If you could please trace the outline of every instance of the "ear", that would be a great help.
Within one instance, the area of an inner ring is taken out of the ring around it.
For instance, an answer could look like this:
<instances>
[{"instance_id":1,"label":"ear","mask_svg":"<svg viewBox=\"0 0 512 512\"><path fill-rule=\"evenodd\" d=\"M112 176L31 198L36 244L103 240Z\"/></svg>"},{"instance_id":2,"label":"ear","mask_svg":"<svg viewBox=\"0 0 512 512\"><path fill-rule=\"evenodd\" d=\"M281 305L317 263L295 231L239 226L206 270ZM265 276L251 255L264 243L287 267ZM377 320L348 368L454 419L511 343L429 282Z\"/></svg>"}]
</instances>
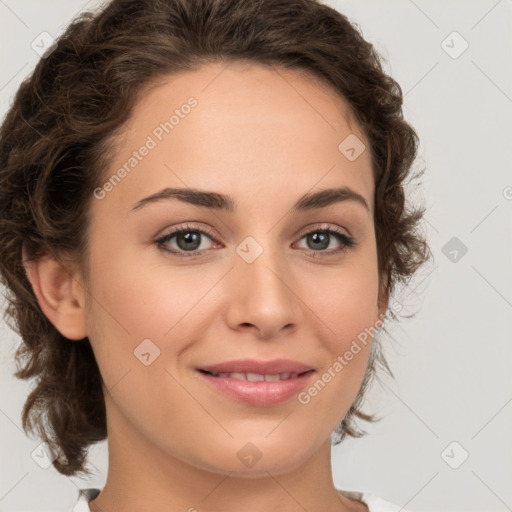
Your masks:
<instances>
[{"instance_id":1,"label":"ear","mask_svg":"<svg viewBox=\"0 0 512 512\"><path fill-rule=\"evenodd\" d=\"M79 279L78 273L72 273L64 267L62 263L50 255L46 255L35 261L27 261L27 254L24 246L22 252L24 268L38 302L44 314L60 333L67 338L74 340L79 340L87 337L85 317L85 303L84 290Z\"/></svg>"}]
</instances>

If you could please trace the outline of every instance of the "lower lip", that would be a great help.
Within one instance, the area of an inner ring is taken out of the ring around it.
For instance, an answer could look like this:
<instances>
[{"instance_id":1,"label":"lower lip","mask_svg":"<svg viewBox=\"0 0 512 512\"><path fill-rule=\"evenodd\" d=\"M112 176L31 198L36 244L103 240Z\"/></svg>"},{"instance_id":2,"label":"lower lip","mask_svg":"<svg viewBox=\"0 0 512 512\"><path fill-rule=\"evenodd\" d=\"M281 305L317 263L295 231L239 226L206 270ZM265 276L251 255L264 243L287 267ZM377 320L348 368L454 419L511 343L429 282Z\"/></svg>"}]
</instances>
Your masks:
<instances>
[{"instance_id":1,"label":"lower lip","mask_svg":"<svg viewBox=\"0 0 512 512\"><path fill-rule=\"evenodd\" d=\"M253 382L225 377L216 377L202 372L198 372L208 383L216 389L233 398L242 402L257 406L270 406L283 403L295 396L306 386L307 382L314 373L313 371L290 379L277 381L265 381Z\"/></svg>"}]
</instances>

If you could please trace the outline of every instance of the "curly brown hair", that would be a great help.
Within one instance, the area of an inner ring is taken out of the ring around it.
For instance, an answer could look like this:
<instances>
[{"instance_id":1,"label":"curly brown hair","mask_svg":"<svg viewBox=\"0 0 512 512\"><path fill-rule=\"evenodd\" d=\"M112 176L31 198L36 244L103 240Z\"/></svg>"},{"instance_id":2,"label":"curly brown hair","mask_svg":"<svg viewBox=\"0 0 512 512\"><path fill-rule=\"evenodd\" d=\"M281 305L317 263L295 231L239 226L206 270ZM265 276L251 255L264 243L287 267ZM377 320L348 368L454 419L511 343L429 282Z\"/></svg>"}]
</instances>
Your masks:
<instances>
[{"instance_id":1,"label":"curly brown hair","mask_svg":"<svg viewBox=\"0 0 512 512\"><path fill-rule=\"evenodd\" d=\"M430 256L429 246L418 228L425 208L410 209L405 200L405 186L416 157L418 138L413 128L402 118L403 93L398 83L384 72L380 55L363 37L359 28L338 11L316 0L112 0L96 13L81 13L57 40L57 48L40 60L32 73L20 86L0 130L0 274L7 291L6 321L23 339L16 353L17 377L36 381L25 403L22 418L25 431L36 432L58 456L52 464L62 474L90 473L85 466L88 446L107 437L102 380L89 340L70 342L48 320L39 305L25 271L22 248L33 262L48 253L63 261L77 261L86 276L88 213L94 189L103 183L113 152L112 142L128 118L142 89L173 73L199 68L204 63L240 60L302 70L326 81L345 99L369 142L375 183L374 216L381 288L390 297L399 282L405 283ZM346 435L358 437L365 433L357 430L354 419L376 420L360 410L363 394L379 363L392 374L375 339L364 381L348 413L335 431L338 444Z\"/></svg>"}]
</instances>

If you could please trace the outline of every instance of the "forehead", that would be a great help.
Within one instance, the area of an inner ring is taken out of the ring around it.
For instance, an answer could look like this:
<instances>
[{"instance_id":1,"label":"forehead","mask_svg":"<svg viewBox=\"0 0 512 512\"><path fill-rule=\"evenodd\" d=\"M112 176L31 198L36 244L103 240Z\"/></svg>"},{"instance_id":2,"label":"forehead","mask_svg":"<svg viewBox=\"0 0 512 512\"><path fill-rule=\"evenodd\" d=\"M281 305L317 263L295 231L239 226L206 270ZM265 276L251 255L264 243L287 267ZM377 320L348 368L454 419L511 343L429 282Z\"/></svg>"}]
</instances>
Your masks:
<instances>
[{"instance_id":1,"label":"forehead","mask_svg":"<svg viewBox=\"0 0 512 512\"><path fill-rule=\"evenodd\" d=\"M236 60L224 63L216 62L205 63L200 68L161 77L153 81L142 89L132 112L132 121L136 119L138 123L147 121L146 131L167 113L172 113L173 106L179 107L188 98L192 96L200 102L201 108L194 111L195 119L204 114L203 122L211 114L217 115L224 120L231 115L231 123L245 124L252 120L261 124L255 128L265 127L269 131L272 127L271 122L281 121L287 124L291 118L295 120L303 119L308 124L302 125L302 132L325 134L325 130L342 131L347 129L363 137L349 104L327 80L303 68L285 68L274 65Z\"/></svg>"},{"instance_id":2,"label":"forehead","mask_svg":"<svg viewBox=\"0 0 512 512\"><path fill-rule=\"evenodd\" d=\"M161 78L140 93L124 131L118 141L119 151L109 169L110 175L126 163L132 153L150 142L151 150L130 169L129 174L110 196L112 200L134 203L143 196L156 192L158 187L175 186L222 191L241 199L248 192L280 191L276 198L286 189L293 200L316 186L320 188L347 185L366 196L371 207L373 184L369 151L365 151L353 162L340 149L340 143L353 136L368 148L364 135L355 121L345 100L324 80L305 71L237 61L226 63L209 63L196 70L183 72Z\"/></svg>"}]
</instances>

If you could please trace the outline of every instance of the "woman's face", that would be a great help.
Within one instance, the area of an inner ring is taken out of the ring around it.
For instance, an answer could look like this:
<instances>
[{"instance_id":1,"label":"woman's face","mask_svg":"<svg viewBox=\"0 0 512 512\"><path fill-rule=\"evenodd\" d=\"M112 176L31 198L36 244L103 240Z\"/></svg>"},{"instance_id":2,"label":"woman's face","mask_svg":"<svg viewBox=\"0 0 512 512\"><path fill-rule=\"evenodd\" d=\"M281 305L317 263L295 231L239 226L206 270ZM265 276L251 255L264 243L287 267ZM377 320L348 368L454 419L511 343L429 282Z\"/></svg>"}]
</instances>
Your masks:
<instances>
[{"instance_id":1,"label":"woman's face","mask_svg":"<svg viewBox=\"0 0 512 512\"><path fill-rule=\"evenodd\" d=\"M90 250L86 327L104 382L110 442L129 445L133 454L177 460L206 470L250 476L288 471L303 464L324 445L353 402L366 370L371 342L361 343L361 334L379 323L378 276L373 211L374 186L367 142L355 123L348 124L345 104L325 84L294 71L231 62L230 66L210 64L196 71L182 73L140 96L107 176L108 183L96 191L91 207ZM310 202L306 197L328 189L339 191ZM204 370L220 363L220 376L207 375ZM289 361L290 366L268 366L276 359ZM286 379L286 374L307 371L304 375ZM244 366L229 364L237 360L251 360ZM182 193L164 194L166 189L180 189ZM172 236L177 227L187 231Z\"/></svg>"}]
</instances>

